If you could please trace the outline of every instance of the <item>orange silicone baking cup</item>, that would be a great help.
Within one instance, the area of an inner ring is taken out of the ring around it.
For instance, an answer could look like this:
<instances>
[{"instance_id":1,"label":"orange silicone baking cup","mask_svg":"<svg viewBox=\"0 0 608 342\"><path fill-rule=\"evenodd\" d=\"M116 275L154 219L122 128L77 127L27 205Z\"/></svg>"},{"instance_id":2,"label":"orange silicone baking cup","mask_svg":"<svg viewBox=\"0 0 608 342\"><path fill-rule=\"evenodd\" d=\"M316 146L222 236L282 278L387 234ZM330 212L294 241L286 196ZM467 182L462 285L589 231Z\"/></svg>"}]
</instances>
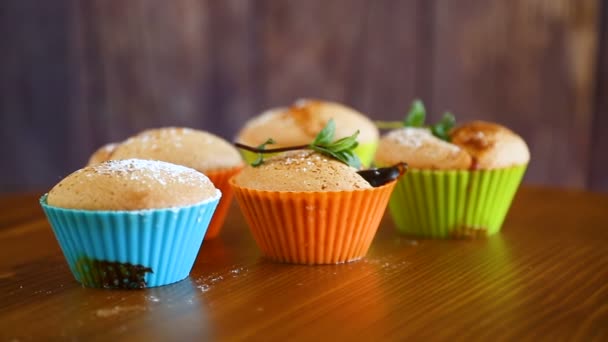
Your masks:
<instances>
[{"instance_id":1,"label":"orange silicone baking cup","mask_svg":"<svg viewBox=\"0 0 608 342\"><path fill-rule=\"evenodd\" d=\"M386 208L390 196L396 182L391 182L380 187L349 191L315 192L263 191L239 186L232 180L231 182L236 198L249 226L253 236L265 257L280 262L302 264L332 264L353 261L364 257L370 246Z\"/></svg>"},{"instance_id":2,"label":"orange silicone baking cup","mask_svg":"<svg viewBox=\"0 0 608 342\"><path fill-rule=\"evenodd\" d=\"M228 212L233 195L232 187L230 186L229 181L232 177L240 172L243 166L239 166L234 168L223 170L205 172L205 174L221 192L222 196L210 224L205 236L205 240L213 239L219 234Z\"/></svg>"}]
</instances>

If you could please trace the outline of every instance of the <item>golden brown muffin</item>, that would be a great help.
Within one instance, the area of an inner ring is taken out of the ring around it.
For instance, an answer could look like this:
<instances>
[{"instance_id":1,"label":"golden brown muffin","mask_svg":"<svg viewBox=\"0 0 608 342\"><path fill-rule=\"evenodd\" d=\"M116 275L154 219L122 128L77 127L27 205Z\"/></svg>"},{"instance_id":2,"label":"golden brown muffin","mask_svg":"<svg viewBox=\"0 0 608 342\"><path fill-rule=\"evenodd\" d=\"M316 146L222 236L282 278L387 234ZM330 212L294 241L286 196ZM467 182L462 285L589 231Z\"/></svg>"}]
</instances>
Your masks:
<instances>
[{"instance_id":1,"label":"golden brown muffin","mask_svg":"<svg viewBox=\"0 0 608 342\"><path fill-rule=\"evenodd\" d=\"M530 158L530 153L526 144L522 138L506 127L493 123L481 121L474 121L462 125L454 129L450 133L452 143L459 146L468 152L474 161L473 169L495 169L527 164Z\"/></svg>"},{"instance_id":2,"label":"golden brown muffin","mask_svg":"<svg viewBox=\"0 0 608 342\"><path fill-rule=\"evenodd\" d=\"M127 140L119 145L111 155L111 159L127 159L131 158L160 160L190 167L202 172L221 170L234 168L242 165L242 160L238 150L225 140L213 134L203 131L186 128L167 127L163 128L147 130Z\"/></svg>"},{"instance_id":3,"label":"golden brown muffin","mask_svg":"<svg viewBox=\"0 0 608 342\"><path fill-rule=\"evenodd\" d=\"M190 167L206 174L222 192L222 197L206 235L204 239L211 239L218 235L222 226L230 205L232 196L232 190L228 183L229 179L241 169L243 164L240 154L236 148L222 138L207 132L186 128L167 127L162 128L146 130L119 145L111 155L111 159L119 159L134 158L160 160Z\"/></svg>"},{"instance_id":4,"label":"golden brown muffin","mask_svg":"<svg viewBox=\"0 0 608 342\"><path fill-rule=\"evenodd\" d=\"M357 173L356 169L334 159L309 150L299 150L284 153L268 158L258 167L247 166L235 179L235 183L239 186L256 190L273 191L294 191L298 192L307 191L349 191L359 189L368 189L372 186Z\"/></svg>"},{"instance_id":5,"label":"golden brown muffin","mask_svg":"<svg viewBox=\"0 0 608 342\"><path fill-rule=\"evenodd\" d=\"M52 206L70 209L97 210L133 210L187 206L220 196L219 192L205 175L191 168L160 161L133 159L112 160L83 168L71 174L58 183L48 194L47 203Z\"/></svg>"},{"instance_id":6,"label":"golden brown muffin","mask_svg":"<svg viewBox=\"0 0 608 342\"><path fill-rule=\"evenodd\" d=\"M450 132L451 142L444 141L436 137L426 128L419 128L407 127L391 131L381 138L375 160L378 165L390 165L402 161L407 162L412 169L439 170L472 170L481 169L485 170L510 167L527 164L531 158L527 145L521 137L505 127L497 124L480 121L474 121L459 126Z\"/></svg>"},{"instance_id":7,"label":"golden brown muffin","mask_svg":"<svg viewBox=\"0 0 608 342\"><path fill-rule=\"evenodd\" d=\"M271 136L275 141L275 147L309 144L332 117L336 123L335 140L352 135L356 130L360 131L357 141L361 143L372 143L378 140L378 130L372 121L358 111L338 103L318 100L298 100L288 108L282 107L268 110L246 122L244 126L237 136L236 140L241 143L252 146L256 146L264 142Z\"/></svg>"},{"instance_id":8,"label":"golden brown muffin","mask_svg":"<svg viewBox=\"0 0 608 342\"><path fill-rule=\"evenodd\" d=\"M377 164L382 166L391 165L404 161L407 162L409 167L416 169L429 169L433 170L450 169L468 169L471 164L471 158L467 152L461 148L455 145L444 141L432 135L428 129L422 128L405 127L400 129L394 130L386 134L380 141L375 159Z\"/></svg>"},{"instance_id":9,"label":"golden brown muffin","mask_svg":"<svg viewBox=\"0 0 608 342\"><path fill-rule=\"evenodd\" d=\"M100 163L110 159L111 154L112 154L115 149L119 144L117 143L108 143L97 150L91 155L87 164L88 165L92 165Z\"/></svg>"},{"instance_id":10,"label":"golden brown muffin","mask_svg":"<svg viewBox=\"0 0 608 342\"><path fill-rule=\"evenodd\" d=\"M524 174L529 158L529 151L521 138L506 128L496 124L475 121L470 123L466 123L448 132L450 142L444 141L432 135L430 131L424 128L402 128L388 133L381 140L376 162L379 164L403 161L409 164L410 168L408 175L399 181L389 203L390 212L399 231L409 235L436 238L455 238L480 237L498 233L514 195ZM432 127L440 133L447 121Z\"/></svg>"},{"instance_id":11,"label":"golden brown muffin","mask_svg":"<svg viewBox=\"0 0 608 342\"><path fill-rule=\"evenodd\" d=\"M247 166L238 177L233 178L231 182L237 201L254 237L264 256L275 261L302 264L334 264L358 260L366 254L377 230L391 193L397 183L393 181L374 188L358 174L356 169L333 159L309 150L299 150L278 154L267 159L258 167Z\"/></svg>"}]
</instances>

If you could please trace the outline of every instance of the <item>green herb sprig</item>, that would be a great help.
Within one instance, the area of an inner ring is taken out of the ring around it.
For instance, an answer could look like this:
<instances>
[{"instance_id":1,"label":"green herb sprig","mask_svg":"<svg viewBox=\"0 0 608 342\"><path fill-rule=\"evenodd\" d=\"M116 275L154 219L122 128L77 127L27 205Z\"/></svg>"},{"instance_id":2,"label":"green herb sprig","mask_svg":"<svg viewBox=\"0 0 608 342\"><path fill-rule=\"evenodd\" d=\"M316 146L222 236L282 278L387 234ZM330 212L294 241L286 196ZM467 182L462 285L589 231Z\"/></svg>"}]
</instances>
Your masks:
<instances>
[{"instance_id":1,"label":"green herb sprig","mask_svg":"<svg viewBox=\"0 0 608 342\"><path fill-rule=\"evenodd\" d=\"M262 164L264 159L263 153L258 152L257 158L251 165L256 167ZM259 147L256 147L260 150L265 150L267 145L274 144L275 144L275 141L271 138L269 138L263 143L257 146Z\"/></svg>"},{"instance_id":2,"label":"green herb sprig","mask_svg":"<svg viewBox=\"0 0 608 342\"><path fill-rule=\"evenodd\" d=\"M414 100L406 117L401 121L376 121L375 123L378 128L383 129L395 129L405 127L418 127L430 129L431 133L442 140L450 141L449 131L455 126L456 121L454 115L449 112L445 112L443 116L439 122L433 125L425 125L426 117L426 110L424 105L420 99Z\"/></svg>"},{"instance_id":3,"label":"green herb sprig","mask_svg":"<svg viewBox=\"0 0 608 342\"><path fill-rule=\"evenodd\" d=\"M445 112L443 116L439 122L435 124L430 126L432 134L441 139L449 142L451 139L449 135L449 131L454 127L456 122L455 118L453 114L449 112Z\"/></svg>"},{"instance_id":4,"label":"green herb sprig","mask_svg":"<svg viewBox=\"0 0 608 342\"><path fill-rule=\"evenodd\" d=\"M325 126L317 135L313 141L309 144L270 149L266 149L267 145L275 143L273 139L269 139L264 143L257 147L253 147L239 143L235 143L236 147L259 154L257 158L251 165L257 167L263 163L263 155L267 153L275 153L303 149L310 149L333 158L358 169L362 166L358 157L353 151L358 145L357 138L360 131L356 131L353 135L339 139L334 141L334 138L336 126L334 120L330 119Z\"/></svg>"}]
</instances>

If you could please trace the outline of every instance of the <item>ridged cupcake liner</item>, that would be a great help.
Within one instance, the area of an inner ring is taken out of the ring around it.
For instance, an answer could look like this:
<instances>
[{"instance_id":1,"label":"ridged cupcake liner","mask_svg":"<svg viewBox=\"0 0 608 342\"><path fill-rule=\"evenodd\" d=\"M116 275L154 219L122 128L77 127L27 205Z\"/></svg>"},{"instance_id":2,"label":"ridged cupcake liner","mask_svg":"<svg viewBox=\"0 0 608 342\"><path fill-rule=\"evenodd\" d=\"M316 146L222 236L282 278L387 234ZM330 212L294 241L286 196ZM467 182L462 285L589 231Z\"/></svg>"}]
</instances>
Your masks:
<instances>
[{"instance_id":1,"label":"ridged cupcake liner","mask_svg":"<svg viewBox=\"0 0 608 342\"><path fill-rule=\"evenodd\" d=\"M370 142L366 143L360 143L354 150L354 152L359 158L363 167L369 167L373 159L378 143L376 142ZM250 164L256 160L258 156L256 153L249 151L244 150L240 150L242 156L245 161ZM265 154L265 157L269 157L276 154L274 153ZM272 144L267 147L272 149Z\"/></svg>"},{"instance_id":2,"label":"ridged cupcake liner","mask_svg":"<svg viewBox=\"0 0 608 342\"><path fill-rule=\"evenodd\" d=\"M389 210L398 230L402 233L415 236L434 238L456 238L481 237L497 233L500 229L528 165L493 170L459 171L409 170L407 174L399 180L389 202Z\"/></svg>"},{"instance_id":3,"label":"ridged cupcake liner","mask_svg":"<svg viewBox=\"0 0 608 342\"><path fill-rule=\"evenodd\" d=\"M254 238L264 256L274 261L299 264L332 264L353 261L365 256L374 237L396 181L380 187L362 190L327 192L275 192L255 190L241 187L231 181L237 201L245 217Z\"/></svg>"},{"instance_id":4,"label":"ridged cupcake liner","mask_svg":"<svg viewBox=\"0 0 608 342\"><path fill-rule=\"evenodd\" d=\"M209 223L219 201L219 197L190 206L162 209L156 209L132 211L104 211L65 209L51 206L46 203L46 194L40 199L40 203L48 219L65 257L76 280L86 287L109 288L140 288L166 285L182 280L187 277L193 265L201 245Z\"/></svg>"},{"instance_id":5,"label":"ridged cupcake liner","mask_svg":"<svg viewBox=\"0 0 608 342\"><path fill-rule=\"evenodd\" d=\"M233 196L233 192L229 182L230 178L237 174L242 170L242 165L231 169L217 171L205 172L205 174L222 193L222 196L217 207L205 236L205 240L213 239L219 235L232 201Z\"/></svg>"}]
</instances>

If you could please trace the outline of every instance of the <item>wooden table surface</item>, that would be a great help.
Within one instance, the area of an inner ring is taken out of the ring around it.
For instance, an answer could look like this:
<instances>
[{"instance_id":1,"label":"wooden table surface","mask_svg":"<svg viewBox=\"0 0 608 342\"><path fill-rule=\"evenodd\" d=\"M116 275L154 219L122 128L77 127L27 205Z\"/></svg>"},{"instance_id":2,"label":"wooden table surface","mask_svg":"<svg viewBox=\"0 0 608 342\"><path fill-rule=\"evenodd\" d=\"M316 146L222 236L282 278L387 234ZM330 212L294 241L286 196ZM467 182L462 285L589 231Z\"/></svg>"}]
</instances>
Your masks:
<instances>
[{"instance_id":1,"label":"wooden table surface","mask_svg":"<svg viewBox=\"0 0 608 342\"><path fill-rule=\"evenodd\" d=\"M144 290L107 290L82 288L73 278L37 202L38 195L15 195L0 197L0 340L19 341L53 338L83 340L244 340L368 340L381 337L385 340L422 339L481 340L560 339L588 341L608 339L608 196L583 192L526 187L520 190L501 233L485 240L438 241L413 239L397 235L390 217L385 217L367 258L351 264L312 267L272 263L262 259L238 209L234 206L220 238L204 243L190 278L174 285Z\"/></svg>"}]
</instances>

